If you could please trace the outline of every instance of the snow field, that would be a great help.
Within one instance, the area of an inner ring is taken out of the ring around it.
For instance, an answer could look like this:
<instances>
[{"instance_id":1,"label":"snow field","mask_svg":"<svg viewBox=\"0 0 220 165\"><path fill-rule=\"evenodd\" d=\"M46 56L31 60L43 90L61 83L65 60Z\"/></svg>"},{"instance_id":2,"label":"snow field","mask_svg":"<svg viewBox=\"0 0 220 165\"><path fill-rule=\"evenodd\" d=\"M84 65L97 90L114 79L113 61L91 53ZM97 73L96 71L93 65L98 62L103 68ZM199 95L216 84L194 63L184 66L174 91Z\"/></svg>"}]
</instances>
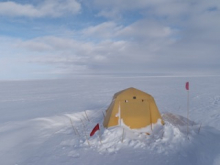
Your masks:
<instances>
[{"instance_id":1,"label":"snow field","mask_svg":"<svg viewBox=\"0 0 220 165\"><path fill-rule=\"evenodd\" d=\"M9 123L5 126L1 128L1 132L5 132L5 138L8 140L4 147L9 149L19 147L19 149L28 159L19 161L25 164L36 164L45 162L58 164L61 163L68 164L77 159L84 159L85 152L90 156L86 158L89 164L89 159L93 159L93 155L91 158L90 152L98 153L97 158L98 158L102 155L109 156L120 155L124 152L129 155L128 151L141 151L151 157L150 159L157 159L157 155L162 160L167 156L170 163L171 157L176 156L178 157L172 160L177 163L183 162L183 164L187 163L198 162L202 164L209 163L212 158L217 163L219 159L219 153L220 143L216 143L210 146L211 140L217 140L220 136L219 132L213 129L206 127L202 127L194 122L190 121L189 124L189 133L187 136L187 129L186 125L187 119L183 117L169 113L163 114L163 118L165 122L164 126L159 125L155 126L151 135L146 135L146 133L132 132L129 130L125 130L123 142L122 139L123 129L120 127L116 127L108 129L101 128L101 143L98 134L98 130L93 137L89 137L89 133L96 124L102 122L103 116L100 110L87 110L89 121L88 121L84 112L70 114L66 114L62 116L56 116L48 118L39 118L22 122ZM21 158L16 150L12 150L12 154L17 156L17 159ZM19 162L13 162L9 157L5 163L6 164L15 163L19 164ZM78 135L73 128L73 125L79 133ZM192 153L199 148L199 152ZM219 151L214 154L213 149ZM1 135L1 141L5 141L4 140ZM159 164L163 162L158 160L157 160ZM95 162L99 164L99 159ZM89 145L87 141L87 137L89 141ZM153 153L153 156L148 152ZM7 156L7 154L1 156Z\"/></svg>"},{"instance_id":2,"label":"snow field","mask_svg":"<svg viewBox=\"0 0 220 165\"><path fill-rule=\"evenodd\" d=\"M52 165L89 164L104 165L134 164L177 165L204 165L211 164L216 165L220 164L220 127L219 123L220 115L220 101L219 97L220 90L219 86L220 78L218 77L181 78L165 78L141 78L137 79L131 78L100 78L97 80L89 78L84 78L77 80L60 80L40 81L18 82L1 82L0 85L0 110L1 114L0 123L0 163L6 165L34 165L45 164ZM101 124L103 120L103 113L109 104L114 93L120 90L133 86L149 93L154 97L165 122L164 126L156 125L150 135L146 135L146 133L134 132L125 129L123 141L122 140L123 129L120 127L115 127L108 129L104 129ZM186 93L184 86L186 81L190 81L190 108L189 133L187 133L187 126L188 120L183 116L186 116ZM93 137L89 137L89 133L97 123L100 123L101 129L101 144L98 131ZM85 113L86 112L89 119L89 122Z\"/></svg>"}]
</instances>

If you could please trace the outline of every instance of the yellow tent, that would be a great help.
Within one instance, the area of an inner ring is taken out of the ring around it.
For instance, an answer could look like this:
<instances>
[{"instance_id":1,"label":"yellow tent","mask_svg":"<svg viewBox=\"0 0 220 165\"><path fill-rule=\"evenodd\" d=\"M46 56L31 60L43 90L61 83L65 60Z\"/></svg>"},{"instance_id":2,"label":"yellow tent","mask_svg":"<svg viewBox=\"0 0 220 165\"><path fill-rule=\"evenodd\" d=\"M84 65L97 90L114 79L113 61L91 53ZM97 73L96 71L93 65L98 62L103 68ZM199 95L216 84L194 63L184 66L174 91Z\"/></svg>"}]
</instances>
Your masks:
<instances>
[{"instance_id":1,"label":"yellow tent","mask_svg":"<svg viewBox=\"0 0 220 165\"><path fill-rule=\"evenodd\" d=\"M161 119L161 124L164 124L153 97L150 95L144 92L134 88L129 88L124 90L120 91L114 95L112 101L110 105L106 111L106 115L103 124L105 128L106 128L114 126L121 125L121 122L132 129L138 129L143 128L148 126L149 125L158 123L158 119Z\"/></svg>"}]
</instances>

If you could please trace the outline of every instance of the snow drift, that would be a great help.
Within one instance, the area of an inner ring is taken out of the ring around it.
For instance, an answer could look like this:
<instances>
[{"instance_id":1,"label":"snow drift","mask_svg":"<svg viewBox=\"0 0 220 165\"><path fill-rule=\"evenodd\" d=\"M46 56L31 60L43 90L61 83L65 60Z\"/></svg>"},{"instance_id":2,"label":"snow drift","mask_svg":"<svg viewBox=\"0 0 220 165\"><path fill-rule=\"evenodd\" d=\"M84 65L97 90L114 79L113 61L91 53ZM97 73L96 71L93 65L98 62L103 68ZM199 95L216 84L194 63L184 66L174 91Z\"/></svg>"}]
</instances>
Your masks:
<instances>
[{"instance_id":1,"label":"snow drift","mask_svg":"<svg viewBox=\"0 0 220 165\"><path fill-rule=\"evenodd\" d=\"M101 78L97 79L89 78L85 78L70 80L44 80L36 81L0 82L0 89L1 93L0 100L0 162L4 165L37 165L41 164L56 165L69 165L76 164L89 165L93 164L100 165L138 164L173 165L205 165L209 164L216 165L220 165L220 127L219 123L220 117L219 113L220 103L220 90L219 86L220 82L220 77L208 77L186 78L191 82L190 105L190 119L189 121L184 117L186 113L186 92L184 86L186 81L184 77L180 78L159 77L151 78L144 77L140 78ZM152 132L149 136L144 132L132 132L125 128L123 139L123 130L120 126L107 129L101 128L101 143L97 132L94 136L89 137L89 133L97 123L102 123L103 117L102 111L104 111L111 100L112 94L119 90L130 86L134 86L150 93L154 96L159 109L165 122L164 126L155 125ZM89 122L86 116L85 110L88 116Z\"/></svg>"},{"instance_id":2,"label":"snow drift","mask_svg":"<svg viewBox=\"0 0 220 165\"><path fill-rule=\"evenodd\" d=\"M136 163L141 164L146 164L147 162L151 164L199 164L204 165L219 162L220 144L219 140L220 136L220 132L213 128L205 126L200 127L200 125L192 121L187 121L187 119L181 116L168 113L162 115L165 122L164 126L154 126L152 134L148 135L145 133L135 132L125 129L123 140L122 139L123 130L122 127L115 127L107 129L101 128L101 143L97 133L93 136L89 138L89 133L96 124L102 122L103 118L102 114L100 110L94 111L87 111L89 122L85 116L85 112L69 114L47 118L38 118L21 122L12 122L1 126L0 130L1 134L0 139L4 144L4 150L1 150L1 159L3 164L90 164L118 164L132 164ZM189 124L189 132L187 135L187 123ZM72 126L79 132L76 133ZM13 155L14 159L10 159Z\"/></svg>"}]
</instances>

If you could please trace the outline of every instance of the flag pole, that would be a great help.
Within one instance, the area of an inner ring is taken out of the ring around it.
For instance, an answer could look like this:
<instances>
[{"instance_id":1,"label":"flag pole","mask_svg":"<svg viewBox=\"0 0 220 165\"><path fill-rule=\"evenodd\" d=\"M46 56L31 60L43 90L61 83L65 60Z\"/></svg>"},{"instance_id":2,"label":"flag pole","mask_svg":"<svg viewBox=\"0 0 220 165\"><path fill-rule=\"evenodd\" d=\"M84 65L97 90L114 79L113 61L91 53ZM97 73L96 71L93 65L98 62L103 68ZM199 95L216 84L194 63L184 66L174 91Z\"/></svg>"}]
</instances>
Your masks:
<instances>
[{"instance_id":1,"label":"flag pole","mask_svg":"<svg viewBox=\"0 0 220 165\"><path fill-rule=\"evenodd\" d=\"M101 132L100 131L99 122L93 129L91 133L90 132L90 137L94 135L97 130L99 130L99 140L102 145L101 136Z\"/></svg>"},{"instance_id":2,"label":"flag pole","mask_svg":"<svg viewBox=\"0 0 220 165\"><path fill-rule=\"evenodd\" d=\"M189 82L186 82L187 98L187 137L189 133Z\"/></svg>"},{"instance_id":3,"label":"flag pole","mask_svg":"<svg viewBox=\"0 0 220 165\"><path fill-rule=\"evenodd\" d=\"M187 136L189 132L189 89L187 92Z\"/></svg>"}]
</instances>

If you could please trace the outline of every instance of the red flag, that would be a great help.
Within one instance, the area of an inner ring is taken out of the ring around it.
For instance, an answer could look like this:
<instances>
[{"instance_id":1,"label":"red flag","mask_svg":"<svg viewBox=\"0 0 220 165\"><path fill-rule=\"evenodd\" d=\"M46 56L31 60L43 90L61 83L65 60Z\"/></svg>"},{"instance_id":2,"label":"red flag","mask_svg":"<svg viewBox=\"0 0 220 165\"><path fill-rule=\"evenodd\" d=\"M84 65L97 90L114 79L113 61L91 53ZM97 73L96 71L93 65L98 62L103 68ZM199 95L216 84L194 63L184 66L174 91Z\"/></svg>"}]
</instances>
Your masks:
<instances>
[{"instance_id":1,"label":"red flag","mask_svg":"<svg viewBox=\"0 0 220 165\"><path fill-rule=\"evenodd\" d=\"M90 132L90 136L93 136L97 130L100 130L99 126L99 122L93 129L91 133Z\"/></svg>"},{"instance_id":2,"label":"red flag","mask_svg":"<svg viewBox=\"0 0 220 165\"><path fill-rule=\"evenodd\" d=\"M188 89L189 91L189 82L186 82L186 87L185 85L187 91Z\"/></svg>"}]
</instances>

